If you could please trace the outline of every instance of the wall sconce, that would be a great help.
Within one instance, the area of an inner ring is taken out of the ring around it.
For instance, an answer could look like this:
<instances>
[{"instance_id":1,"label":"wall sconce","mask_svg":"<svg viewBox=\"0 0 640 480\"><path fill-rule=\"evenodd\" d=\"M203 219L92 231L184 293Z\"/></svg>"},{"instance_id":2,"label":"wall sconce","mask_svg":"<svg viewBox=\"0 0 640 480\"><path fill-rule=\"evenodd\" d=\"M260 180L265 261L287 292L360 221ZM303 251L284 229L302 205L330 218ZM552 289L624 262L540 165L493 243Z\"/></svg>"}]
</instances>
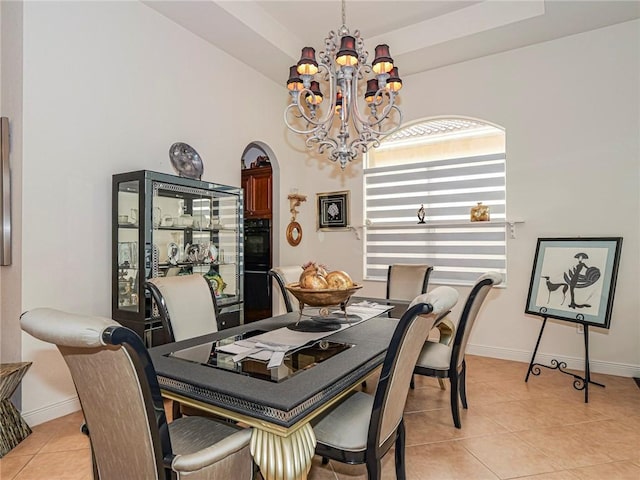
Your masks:
<instances>
[{"instance_id":1,"label":"wall sconce","mask_svg":"<svg viewBox=\"0 0 640 480\"><path fill-rule=\"evenodd\" d=\"M301 242L302 236L302 229L300 224L296 220L296 215L300 212L295 208L300 206L302 202L306 201L306 195L301 195L296 192L289 194L287 198L290 202L290 207L291 219L286 231L286 236L288 243L292 246L297 246Z\"/></svg>"}]
</instances>

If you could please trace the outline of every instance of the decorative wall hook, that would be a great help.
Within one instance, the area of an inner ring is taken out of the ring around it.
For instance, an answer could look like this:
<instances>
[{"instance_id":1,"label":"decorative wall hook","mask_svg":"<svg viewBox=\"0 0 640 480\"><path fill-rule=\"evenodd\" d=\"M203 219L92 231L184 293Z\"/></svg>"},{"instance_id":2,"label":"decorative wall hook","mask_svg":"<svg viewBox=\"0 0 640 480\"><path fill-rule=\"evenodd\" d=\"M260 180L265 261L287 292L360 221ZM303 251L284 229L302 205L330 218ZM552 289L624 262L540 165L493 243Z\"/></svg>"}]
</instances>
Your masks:
<instances>
[{"instance_id":1,"label":"decorative wall hook","mask_svg":"<svg viewBox=\"0 0 640 480\"><path fill-rule=\"evenodd\" d=\"M306 195L302 195L296 193L287 195L290 202L290 212L292 216L290 221L295 222L296 220L296 215L300 212L295 208L300 206L302 202L306 202Z\"/></svg>"},{"instance_id":2,"label":"decorative wall hook","mask_svg":"<svg viewBox=\"0 0 640 480\"><path fill-rule=\"evenodd\" d=\"M290 202L290 207L291 219L286 232L286 236L288 243L292 246L297 246L300 242L302 238L302 227L296 220L296 215L300 212L296 209L302 202L306 201L306 195L301 195L297 193L292 193L287 197Z\"/></svg>"}]
</instances>

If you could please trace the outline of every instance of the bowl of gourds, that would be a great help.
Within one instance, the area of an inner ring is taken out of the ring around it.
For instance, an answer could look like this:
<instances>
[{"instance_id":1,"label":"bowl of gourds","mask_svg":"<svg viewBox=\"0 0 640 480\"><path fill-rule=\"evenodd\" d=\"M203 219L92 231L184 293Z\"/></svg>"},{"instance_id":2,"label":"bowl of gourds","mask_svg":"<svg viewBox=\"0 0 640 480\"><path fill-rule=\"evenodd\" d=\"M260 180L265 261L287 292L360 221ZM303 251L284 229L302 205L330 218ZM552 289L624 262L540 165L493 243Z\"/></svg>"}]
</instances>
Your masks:
<instances>
[{"instance_id":1,"label":"bowl of gourds","mask_svg":"<svg viewBox=\"0 0 640 480\"><path fill-rule=\"evenodd\" d=\"M302 267L303 269L298 282L290 283L284 287L300 302L301 312L305 305L315 307L344 306L355 292L363 287L354 283L349 275L345 272L340 270L328 271L326 267L313 262L309 262Z\"/></svg>"}]
</instances>

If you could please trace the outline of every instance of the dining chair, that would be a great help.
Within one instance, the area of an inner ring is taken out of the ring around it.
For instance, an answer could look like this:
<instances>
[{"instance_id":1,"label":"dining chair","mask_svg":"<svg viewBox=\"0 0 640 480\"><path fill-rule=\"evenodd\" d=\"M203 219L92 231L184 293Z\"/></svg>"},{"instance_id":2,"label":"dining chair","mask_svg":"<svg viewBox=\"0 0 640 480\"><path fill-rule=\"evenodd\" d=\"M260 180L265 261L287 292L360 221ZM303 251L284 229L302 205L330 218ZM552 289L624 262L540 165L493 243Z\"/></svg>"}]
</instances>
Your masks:
<instances>
[{"instance_id":1,"label":"dining chair","mask_svg":"<svg viewBox=\"0 0 640 480\"><path fill-rule=\"evenodd\" d=\"M209 281L201 275L193 274L189 275L150 278L146 280L145 286L151 294L158 311L168 342L173 342L187 339L218 331L217 319L219 313L214 292ZM190 406L182 405L176 401L172 401L172 414L174 419L186 414L212 415Z\"/></svg>"},{"instance_id":2,"label":"dining chair","mask_svg":"<svg viewBox=\"0 0 640 480\"><path fill-rule=\"evenodd\" d=\"M468 409L466 394L466 371L465 352L469 337L481 307L490 289L502 282L502 275L497 272L488 272L479 277L468 296L461 314L453 343L449 345L430 341L425 342L414 369L415 374L435 377L439 379L449 378L451 386L450 395L451 410L455 427L461 429L461 424L458 397L464 408ZM413 378L410 386L414 388ZM419 296L415 301L421 301Z\"/></svg>"},{"instance_id":3,"label":"dining chair","mask_svg":"<svg viewBox=\"0 0 640 480\"><path fill-rule=\"evenodd\" d=\"M290 266L274 267L268 271L268 275L274 279L281 293L285 308L288 313L290 312L299 311L299 301L284 287L290 283L294 283L299 281L302 270L301 266L295 265L297 266Z\"/></svg>"},{"instance_id":4,"label":"dining chair","mask_svg":"<svg viewBox=\"0 0 640 480\"><path fill-rule=\"evenodd\" d=\"M158 308L158 312L169 342L179 341L218 331L217 319L219 312L214 292L209 281L201 275L194 274L190 275L148 278L145 284Z\"/></svg>"},{"instance_id":5,"label":"dining chair","mask_svg":"<svg viewBox=\"0 0 640 480\"><path fill-rule=\"evenodd\" d=\"M388 266L387 276L386 299L394 299L411 301L417 296L426 292L430 275L433 270L432 266L424 264L393 264Z\"/></svg>"},{"instance_id":6,"label":"dining chair","mask_svg":"<svg viewBox=\"0 0 640 480\"><path fill-rule=\"evenodd\" d=\"M427 292L429 279L434 267L426 264L393 264L388 267L387 277L386 296L386 300L404 300L411 301L416 297ZM450 343L455 333L455 326L443 312L443 316L436 321L434 328L438 330L439 342L446 344ZM443 380L439 378L439 384L441 389L445 389L445 385ZM391 316L391 310L388 315Z\"/></svg>"},{"instance_id":7,"label":"dining chair","mask_svg":"<svg viewBox=\"0 0 640 480\"><path fill-rule=\"evenodd\" d=\"M370 394L356 390L343 401L315 420L313 427L317 442L315 453L323 457L323 464L330 459L349 464L365 464L369 480L381 479L381 459L395 444L395 467L397 480L405 480L405 432L403 414L413 370L424 341L438 316L452 308L457 303L458 292L451 287L441 286L428 293L421 301L407 310L397 324L385 356L375 392Z\"/></svg>"},{"instance_id":8,"label":"dining chair","mask_svg":"<svg viewBox=\"0 0 640 480\"><path fill-rule=\"evenodd\" d=\"M178 479L201 480L252 479L253 464L250 452L251 428L243 429L208 418L194 416L181 418L168 424L154 367L141 339L132 331L107 318L68 313L48 308L38 308L25 312L21 317L21 329L38 339L56 345L69 368L80 402L88 431L96 470L100 479Z\"/></svg>"},{"instance_id":9,"label":"dining chair","mask_svg":"<svg viewBox=\"0 0 640 480\"><path fill-rule=\"evenodd\" d=\"M434 267L424 264L393 264L388 267L387 277L386 294L386 300L394 300L392 299L411 301L417 296L427 292L429 279ZM440 337L439 342L448 344L453 338L455 331L455 326L447 320L442 319L434 325L439 331Z\"/></svg>"}]
</instances>

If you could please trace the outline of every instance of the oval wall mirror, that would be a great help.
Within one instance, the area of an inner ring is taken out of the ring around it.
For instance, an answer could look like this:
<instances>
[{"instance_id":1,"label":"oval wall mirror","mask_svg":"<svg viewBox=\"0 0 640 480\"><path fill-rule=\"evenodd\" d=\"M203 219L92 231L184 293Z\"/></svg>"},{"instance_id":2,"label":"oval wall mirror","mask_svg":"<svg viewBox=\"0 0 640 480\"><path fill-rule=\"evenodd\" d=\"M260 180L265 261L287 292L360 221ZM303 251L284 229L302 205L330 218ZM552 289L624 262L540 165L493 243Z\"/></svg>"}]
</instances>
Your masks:
<instances>
[{"instance_id":1,"label":"oval wall mirror","mask_svg":"<svg viewBox=\"0 0 640 480\"><path fill-rule=\"evenodd\" d=\"M286 236L288 243L292 246L297 246L301 242L302 236L302 230L301 225L297 222L293 221L289 223L286 232Z\"/></svg>"}]
</instances>

